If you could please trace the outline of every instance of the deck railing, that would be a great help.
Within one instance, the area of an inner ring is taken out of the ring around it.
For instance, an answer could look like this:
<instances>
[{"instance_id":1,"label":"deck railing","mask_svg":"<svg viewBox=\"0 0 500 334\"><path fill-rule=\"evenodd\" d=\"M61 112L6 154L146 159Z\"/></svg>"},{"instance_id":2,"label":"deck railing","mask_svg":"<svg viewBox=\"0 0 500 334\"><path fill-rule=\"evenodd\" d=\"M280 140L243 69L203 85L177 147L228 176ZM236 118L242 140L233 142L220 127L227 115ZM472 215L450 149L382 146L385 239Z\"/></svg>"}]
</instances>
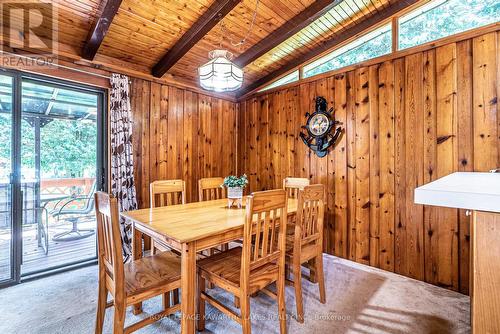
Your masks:
<instances>
[{"instance_id":1,"label":"deck railing","mask_svg":"<svg viewBox=\"0 0 500 334\"><path fill-rule=\"evenodd\" d=\"M96 178L60 178L58 179L42 179L40 183L35 180L26 180L21 183L21 190L23 193L23 225L28 224L33 224L37 223L38 210L35 209L40 206L39 198L37 199L37 186L41 195L65 195L69 197L74 196L84 196L90 193ZM5 228L10 226L10 214L11 206L10 195L11 187L9 183L4 181L0 181L0 229ZM48 209L53 209L56 201L52 203L44 203Z\"/></svg>"}]
</instances>

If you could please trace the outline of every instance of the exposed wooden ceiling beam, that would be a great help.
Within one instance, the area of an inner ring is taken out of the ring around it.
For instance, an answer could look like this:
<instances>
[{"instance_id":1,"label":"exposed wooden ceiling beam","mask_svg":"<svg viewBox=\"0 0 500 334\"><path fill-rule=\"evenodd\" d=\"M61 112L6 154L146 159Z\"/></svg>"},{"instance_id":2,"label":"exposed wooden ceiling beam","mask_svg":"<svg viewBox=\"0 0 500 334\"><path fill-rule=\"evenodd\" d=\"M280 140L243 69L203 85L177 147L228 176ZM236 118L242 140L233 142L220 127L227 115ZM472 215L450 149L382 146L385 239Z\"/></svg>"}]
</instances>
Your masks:
<instances>
[{"instance_id":1,"label":"exposed wooden ceiling beam","mask_svg":"<svg viewBox=\"0 0 500 334\"><path fill-rule=\"evenodd\" d=\"M242 0L216 0L207 10L169 50L153 68L152 71L153 76L160 78L172 67L199 41Z\"/></svg>"},{"instance_id":2,"label":"exposed wooden ceiling beam","mask_svg":"<svg viewBox=\"0 0 500 334\"><path fill-rule=\"evenodd\" d=\"M308 7L291 19L287 21L281 26L266 37L237 57L234 61L238 66L244 67L251 63L269 51L297 33L336 6L345 0L317 0Z\"/></svg>"},{"instance_id":3,"label":"exposed wooden ceiling beam","mask_svg":"<svg viewBox=\"0 0 500 334\"><path fill-rule=\"evenodd\" d=\"M263 85L292 70L307 61L325 52L339 44L344 42L375 25L376 25L394 15L400 11L416 3L421 0L402 0L397 2L396 2L368 18L358 23L355 23L335 36L325 41L319 46L303 55L292 60L276 70L257 80L238 92L238 97L241 97Z\"/></svg>"},{"instance_id":4,"label":"exposed wooden ceiling beam","mask_svg":"<svg viewBox=\"0 0 500 334\"><path fill-rule=\"evenodd\" d=\"M96 20L93 24L91 29L89 35L82 52L82 58L89 60L93 60L114 18L123 0L102 0L106 2L100 16Z\"/></svg>"}]
</instances>

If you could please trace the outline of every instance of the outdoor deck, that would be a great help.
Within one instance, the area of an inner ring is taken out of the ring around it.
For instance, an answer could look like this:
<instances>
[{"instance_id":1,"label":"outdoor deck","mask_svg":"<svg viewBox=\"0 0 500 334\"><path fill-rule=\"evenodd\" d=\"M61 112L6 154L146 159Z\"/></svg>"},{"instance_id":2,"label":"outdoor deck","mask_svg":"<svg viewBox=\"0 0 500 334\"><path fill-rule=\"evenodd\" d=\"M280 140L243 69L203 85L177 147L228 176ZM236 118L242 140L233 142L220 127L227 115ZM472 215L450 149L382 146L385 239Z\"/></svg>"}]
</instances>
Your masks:
<instances>
[{"instance_id":1,"label":"outdoor deck","mask_svg":"<svg viewBox=\"0 0 500 334\"><path fill-rule=\"evenodd\" d=\"M43 248L38 246L36 225L28 225L23 227L23 263L21 267L21 274L25 275L42 270L45 270L67 264L87 260L96 256L96 235L94 234L90 237L78 240L68 241L53 241L52 238L55 234L66 231L71 229L71 223L66 221L49 224L49 241L48 252L46 255ZM3 228L0 232L0 280L7 278L5 277L9 272L9 263L10 231ZM95 228L95 220L89 219L78 224L79 228Z\"/></svg>"},{"instance_id":2,"label":"outdoor deck","mask_svg":"<svg viewBox=\"0 0 500 334\"><path fill-rule=\"evenodd\" d=\"M52 241L53 236L59 233L71 230L72 226L71 219L78 217L78 229L95 229L96 224L93 212L93 202L84 199L92 196L95 178L60 178L58 179L43 179L39 182L35 180L24 180L21 185L23 193L23 248L21 274L25 275L89 259L96 257L96 238L95 234L87 238L70 241ZM11 217L10 212L11 208L10 185L6 180L0 180L0 281L10 278L10 265ZM46 254L43 247L39 246L37 238L37 225L41 222L46 223L48 218L48 253ZM50 212L62 207L67 202L72 204L66 208L72 210L82 209L81 213L76 213L68 215L62 215L59 220ZM42 207L48 214L39 216L36 207Z\"/></svg>"}]
</instances>

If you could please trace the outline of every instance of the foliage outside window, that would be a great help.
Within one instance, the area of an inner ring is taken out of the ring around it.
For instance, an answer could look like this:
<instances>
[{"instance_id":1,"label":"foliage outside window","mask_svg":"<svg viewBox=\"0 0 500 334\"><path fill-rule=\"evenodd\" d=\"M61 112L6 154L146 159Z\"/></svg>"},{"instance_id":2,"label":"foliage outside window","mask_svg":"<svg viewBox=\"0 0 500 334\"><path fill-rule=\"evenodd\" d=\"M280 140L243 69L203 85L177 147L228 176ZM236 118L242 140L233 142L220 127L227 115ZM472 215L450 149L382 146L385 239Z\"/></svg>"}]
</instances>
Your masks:
<instances>
[{"instance_id":1,"label":"foliage outside window","mask_svg":"<svg viewBox=\"0 0 500 334\"><path fill-rule=\"evenodd\" d=\"M438 1L433 1L404 16L399 19L399 48L402 49L408 48L478 27L499 21L500 15L500 0L440 0Z\"/></svg>"},{"instance_id":2,"label":"foliage outside window","mask_svg":"<svg viewBox=\"0 0 500 334\"><path fill-rule=\"evenodd\" d=\"M352 42L309 64L304 67L304 76L305 78L320 74L357 63L384 55L390 53L392 50L392 44L391 25L389 24L366 34Z\"/></svg>"},{"instance_id":3,"label":"foliage outside window","mask_svg":"<svg viewBox=\"0 0 500 334\"><path fill-rule=\"evenodd\" d=\"M97 127L96 123L97 109L97 95L48 85L28 80L23 80L22 87L21 156L21 171L23 180L36 180L35 158L37 153L36 148L35 129L34 125L36 118L40 118L41 125L40 130L40 173L42 178L62 178L95 177L96 173L97 141ZM12 120L12 84L9 78L0 77L0 143L10 143ZM12 156L11 145L0 145L0 180L5 181L8 177Z\"/></svg>"},{"instance_id":4,"label":"foliage outside window","mask_svg":"<svg viewBox=\"0 0 500 334\"><path fill-rule=\"evenodd\" d=\"M11 111L12 107L12 78L5 76L0 76L0 182L8 182L9 176L11 169L11 141L12 113Z\"/></svg>"},{"instance_id":5,"label":"foliage outside window","mask_svg":"<svg viewBox=\"0 0 500 334\"><path fill-rule=\"evenodd\" d=\"M97 154L96 150L97 134L97 129L95 121L81 121L73 120L55 119L40 129L41 133L40 152L41 175L42 179L61 178L95 177L96 171L95 163ZM34 129L27 121L23 120L21 133L22 147L21 157L22 163L22 175L23 179L35 179L35 142Z\"/></svg>"},{"instance_id":6,"label":"foliage outside window","mask_svg":"<svg viewBox=\"0 0 500 334\"><path fill-rule=\"evenodd\" d=\"M299 71L297 70L277 80L276 81L260 90L258 91L260 92L271 89L277 87L285 85L289 83L294 82L299 80Z\"/></svg>"}]
</instances>

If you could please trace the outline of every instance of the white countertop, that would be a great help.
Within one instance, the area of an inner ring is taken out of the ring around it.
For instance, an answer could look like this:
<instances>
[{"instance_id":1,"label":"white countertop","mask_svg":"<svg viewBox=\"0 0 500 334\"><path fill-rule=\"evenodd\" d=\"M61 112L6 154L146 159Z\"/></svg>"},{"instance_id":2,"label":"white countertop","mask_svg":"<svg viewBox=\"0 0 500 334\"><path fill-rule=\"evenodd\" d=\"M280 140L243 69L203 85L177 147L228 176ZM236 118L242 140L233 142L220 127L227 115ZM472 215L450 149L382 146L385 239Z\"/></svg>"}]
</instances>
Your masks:
<instances>
[{"instance_id":1,"label":"white countertop","mask_svg":"<svg viewBox=\"0 0 500 334\"><path fill-rule=\"evenodd\" d=\"M457 172L444 177L415 189L414 199L416 204L421 204L446 207L483 211L500 212L500 173Z\"/></svg>"}]
</instances>

